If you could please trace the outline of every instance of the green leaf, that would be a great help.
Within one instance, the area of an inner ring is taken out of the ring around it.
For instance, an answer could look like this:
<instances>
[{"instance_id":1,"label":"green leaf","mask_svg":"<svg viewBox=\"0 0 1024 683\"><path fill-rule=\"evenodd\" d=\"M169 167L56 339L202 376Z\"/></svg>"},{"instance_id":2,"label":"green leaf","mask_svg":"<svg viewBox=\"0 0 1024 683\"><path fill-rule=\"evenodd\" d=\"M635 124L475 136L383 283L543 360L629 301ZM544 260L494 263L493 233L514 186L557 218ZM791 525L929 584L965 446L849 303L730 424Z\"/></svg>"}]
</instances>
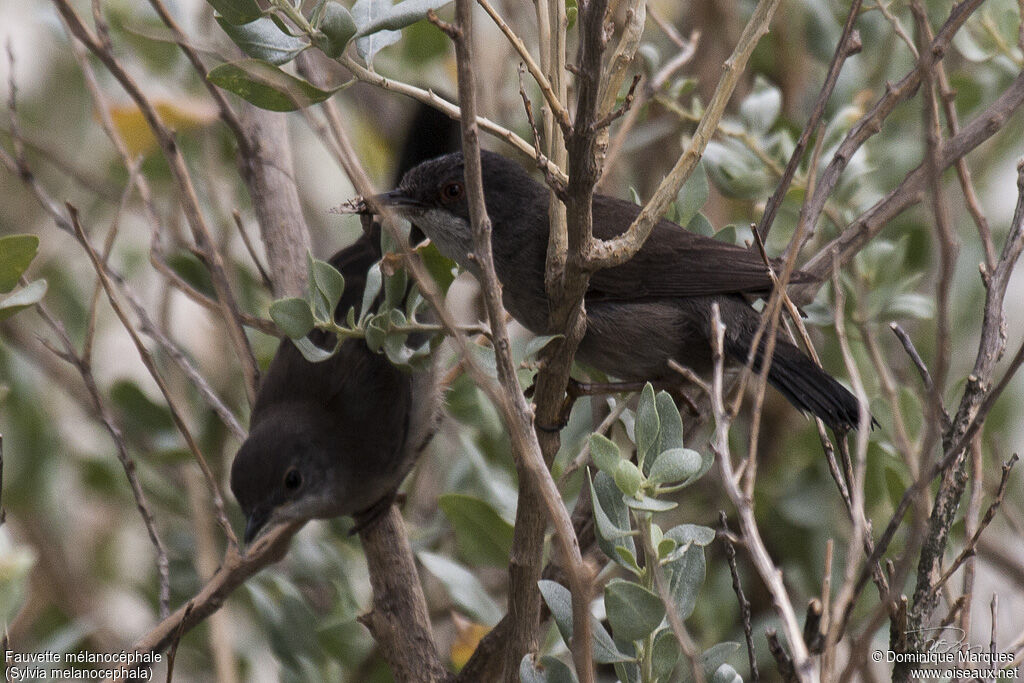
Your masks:
<instances>
[{"instance_id":1,"label":"green leaf","mask_svg":"<svg viewBox=\"0 0 1024 683\"><path fill-rule=\"evenodd\" d=\"M556 582L548 580L542 580L538 582L538 587L544 600L552 614L563 640L567 644L571 642L573 630L572 599L570 591ZM591 629L593 636L593 658L598 663L605 664L634 660L631 656L621 652L605 629L595 618L591 616Z\"/></svg>"},{"instance_id":2,"label":"green leaf","mask_svg":"<svg viewBox=\"0 0 1024 683\"><path fill-rule=\"evenodd\" d=\"M256 106L266 110L282 112L292 111L324 101L344 86L322 91L307 81L287 73L266 61L255 59L246 59L222 64L214 68L207 76L208 80L218 86L241 97Z\"/></svg>"},{"instance_id":3,"label":"green leaf","mask_svg":"<svg viewBox=\"0 0 1024 683\"><path fill-rule=\"evenodd\" d=\"M285 335L294 340L303 338L313 330L315 323L309 304L305 299L294 297L277 300L272 303L269 310L271 317L277 326Z\"/></svg>"},{"instance_id":4,"label":"green leaf","mask_svg":"<svg viewBox=\"0 0 1024 683\"><path fill-rule=\"evenodd\" d=\"M340 56L357 31L356 25L352 16L346 7L333 0L329 0L324 7L324 13L318 29L324 34L324 39L316 41L316 45L329 57L336 58Z\"/></svg>"},{"instance_id":5,"label":"green leaf","mask_svg":"<svg viewBox=\"0 0 1024 683\"><path fill-rule=\"evenodd\" d=\"M313 297L318 317L324 320L333 320L335 310L344 291L345 283L343 275L328 263L314 258L307 251L307 262L310 293Z\"/></svg>"},{"instance_id":6,"label":"green leaf","mask_svg":"<svg viewBox=\"0 0 1024 683\"><path fill-rule=\"evenodd\" d=\"M46 279L37 279L13 294L0 301L0 321L7 319L19 312L39 303L46 293L48 285Z\"/></svg>"},{"instance_id":7,"label":"green leaf","mask_svg":"<svg viewBox=\"0 0 1024 683\"><path fill-rule=\"evenodd\" d=\"M542 656L539 663L534 663L532 654L528 654L523 657L520 666L520 683L576 683L578 679L572 669L560 660L551 656Z\"/></svg>"},{"instance_id":8,"label":"green leaf","mask_svg":"<svg viewBox=\"0 0 1024 683\"><path fill-rule=\"evenodd\" d=\"M19 234L0 237L0 293L10 292L18 283L19 279L27 269L38 252L39 240L38 236L27 234Z\"/></svg>"},{"instance_id":9,"label":"green leaf","mask_svg":"<svg viewBox=\"0 0 1024 683\"><path fill-rule=\"evenodd\" d=\"M706 569L704 552L702 548L696 545L690 545L679 558L666 564L665 566L669 581L669 590L674 607L681 620L685 620L691 615L696 604L696 599L705 580Z\"/></svg>"},{"instance_id":10,"label":"green leaf","mask_svg":"<svg viewBox=\"0 0 1024 683\"><path fill-rule=\"evenodd\" d=\"M631 461L620 459L613 474L615 482L619 489L627 496L636 496L644 482L644 476L636 466Z\"/></svg>"},{"instance_id":11,"label":"green leaf","mask_svg":"<svg viewBox=\"0 0 1024 683\"><path fill-rule=\"evenodd\" d=\"M463 494L444 494L438 500L440 507L453 526L461 555L470 563L507 567L513 535L513 526L500 516L490 504L482 500Z\"/></svg>"},{"instance_id":12,"label":"green leaf","mask_svg":"<svg viewBox=\"0 0 1024 683\"><path fill-rule=\"evenodd\" d=\"M385 12L381 12L381 6L387 7L384 3L374 3L376 12L374 16L365 22L357 21L360 36L368 36L382 30L397 31L426 18L429 10L436 10L448 4L453 0L404 0L389 8Z\"/></svg>"},{"instance_id":13,"label":"green leaf","mask_svg":"<svg viewBox=\"0 0 1024 683\"><path fill-rule=\"evenodd\" d=\"M453 601L469 616L480 623L492 626L500 620L502 611L488 594L475 576L461 565L443 556L425 551L418 551L417 557L427 571L440 581L444 585Z\"/></svg>"},{"instance_id":14,"label":"green leaf","mask_svg":"<svg viewBox=\"0 0 1024 683\"><path fill-rule=\"evenodd\" d=\"M653 387L648 381L641 393L636 413L634 432L637 449L638 464L642 467L648 455L651 455L657 446L660 424Z\"/></svg>"},{"instance_id":15,"label":"green leaf","mask_svg":"<svg viewBox=\"0 0 1024 683\"><path fill-rule=\"evenodd\" d=\"M566 0L566 10L567 30L572 30L578 15L578 4L577 0Z\"/></svg>"},{"instance_id":16,"label":"green leaf","mask_svg":"<svg viewBox=\"0 0 1024 683\"><path fill-rule=\"evenodd\" d=\"M677 223L686 227L697 215L708 199L709 193L709 186L707 174L702 163L698 163L693 172L676 196Z\"/></svg>"},{"instance_id":17,"label":"green leaf","mask_svg":"<svg viewBox=\"0 0 1024 683\"><path fill-rule=\"evenodd\" d=\"M359 54L372 69L372 62L376 54L382 49L397 42L401 37L400 31L377 30L373 31L367 30L377 23L386 21L391 11L390 0L356 0L351 9L351 15L358 29L356 41L356 47Z\"/></svg>"},{"instance_id":18,"label":"green leaf","mask_svg":"<svg viewBox=\"0 0 1024 683\"><path fill-rule=\"evenodd\" d=\"M254 0L206 0L224 19L232 24L239 25L251 22L259 18L262 14L260 9Z\"/></svg>"},{"instance_id":19,"label":"green leaf","mask_svg":"<svg viewBox=\"0 0 1024 683\"><path fill-rule=\"evenodd\" d=\"M293 59L309 46L305 41L283 33L270 18L263 17L242 25L236 25L221 16L214 16L217 22L236 45L248 56L277 65L285 64Z\"/></svg>"},{"instance_id":20,"label":"green leaf","mask_svg":"<svg viewBox=\"0 0 1024 683\"><path fill-rule=\"evenodd\" d=\"M446 294L456 276L454 262L442 255L435 244L432 242L416 249L431 277L438 286L442 294Z\"/></svg>"},{"instance_id":21,"label":"green leaf","mask_svg":"<svg viewBox=\"0 0 1024 683\"><path fill-rule=\"evenodd\" d=\"M622 460L619 447L612 441L603 435L595 433L590 436L590 445L591 455L595 465L602 471L614 476L619 464Z\"/></svg>"},{"instance_id":22,"label":"green leaf","mask_svg":"<svg viewBox=\"0 0 1024 683\"><path fill-rule=\"evenodd\" d=\"M655 637L652 649L652 660L654 679L661 680L668 676L674 668L680 656L680 647L675 635L671 629L667 628L658 632Z\"/></svg>"},{"instance_id":23,"label":"green leaf","mask_svg":"<svg viewBox=\"0 0 1024 683\"><path fill-rule=\"evenodd\" d=\"M616 637L628 641L636 641L644 639L660 625L665 615L664 605L658 596L638 584L620 579L614 579L605 586L605 605L608 618Z\"/></svg>"},{"instance_id":24,"label":"green leaf","mask_svg":"<svg viewBox=\"0 0 1024 683\"><path fill-rule=\"evenodd\" d=\"M658 484L679 482L691 478L699 472L703 462L702 457L699 453L691 449L683 448L671 448L659 454L651 467L648 479L649 483Z\"/></svg>"}]
</instances>

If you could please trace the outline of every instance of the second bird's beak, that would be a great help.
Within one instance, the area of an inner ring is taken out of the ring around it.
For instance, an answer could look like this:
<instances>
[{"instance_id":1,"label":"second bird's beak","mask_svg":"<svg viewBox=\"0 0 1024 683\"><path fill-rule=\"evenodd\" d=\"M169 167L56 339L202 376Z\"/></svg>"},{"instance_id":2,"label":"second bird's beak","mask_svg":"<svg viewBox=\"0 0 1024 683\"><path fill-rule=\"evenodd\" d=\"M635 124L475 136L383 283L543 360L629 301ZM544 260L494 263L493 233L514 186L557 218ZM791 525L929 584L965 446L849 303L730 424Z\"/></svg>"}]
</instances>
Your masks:
<instances>
[{"instance_id":1,"label":"second bird's beak","mask_svg":"<svg viewBox=\"0 0 1024 683\"><path fill-rule=\"evenodd\" d=\"M266 524L270 516L270 511L256 507L246 518L246 526L244 536L244 542L248 545L257 537Z\"/></svg>"}]
</instances>

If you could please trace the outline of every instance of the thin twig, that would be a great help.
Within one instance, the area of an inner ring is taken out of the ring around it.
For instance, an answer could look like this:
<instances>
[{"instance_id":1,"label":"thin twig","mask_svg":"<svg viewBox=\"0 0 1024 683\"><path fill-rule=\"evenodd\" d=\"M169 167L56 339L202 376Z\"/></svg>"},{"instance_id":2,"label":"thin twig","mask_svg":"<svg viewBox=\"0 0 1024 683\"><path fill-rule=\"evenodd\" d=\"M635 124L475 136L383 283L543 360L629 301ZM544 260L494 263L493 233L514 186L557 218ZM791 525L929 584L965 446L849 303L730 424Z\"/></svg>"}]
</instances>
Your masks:
<instances>
[{"instance_id":1,"label":"thin twig","mask_svg":"<svg viewBox=\"0 0 1024 683\"><path fill-rule=\"evenodd\" d=\"M732 580L732 586L738 600L747 652L750 675L750 680L755 683L759 682L759 675L752 633L750 602L745 597L739 575L736 559L735 547L729 539L728 519L724 510L719 512L719 521L725 533L721 537L725 545L725 550Z\"/></svg>"}]
</instances>

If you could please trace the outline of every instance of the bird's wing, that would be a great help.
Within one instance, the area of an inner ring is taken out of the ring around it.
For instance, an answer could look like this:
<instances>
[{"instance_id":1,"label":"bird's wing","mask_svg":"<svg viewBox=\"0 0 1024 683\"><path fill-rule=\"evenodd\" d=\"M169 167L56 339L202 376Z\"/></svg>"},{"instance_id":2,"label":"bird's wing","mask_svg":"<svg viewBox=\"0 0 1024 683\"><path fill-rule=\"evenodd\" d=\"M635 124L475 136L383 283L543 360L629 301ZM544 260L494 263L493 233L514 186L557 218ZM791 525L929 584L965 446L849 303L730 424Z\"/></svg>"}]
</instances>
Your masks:
<instances>
[{"instance_id":1,"label":"bird's wing","mask_svg":"<svg viewBox=\"0 0 1024 683\"><path fill-rule=\"evenodd\" d=\"M591 278L587 297L588 301L605 301L651 299L685 296L702 296L735 293L768 293L772 286L768 271L761 257L756 251L692 233L667 220L661 220L655 226L650 237L634 258L622 265L598 271ZM622 233L639 213L640 207L622 200L596 195L594 201L594 235L603 239L609 239ZM796 283L813 280L810 276L796 271L790 281Z\"/></svg>"}]
</instances>

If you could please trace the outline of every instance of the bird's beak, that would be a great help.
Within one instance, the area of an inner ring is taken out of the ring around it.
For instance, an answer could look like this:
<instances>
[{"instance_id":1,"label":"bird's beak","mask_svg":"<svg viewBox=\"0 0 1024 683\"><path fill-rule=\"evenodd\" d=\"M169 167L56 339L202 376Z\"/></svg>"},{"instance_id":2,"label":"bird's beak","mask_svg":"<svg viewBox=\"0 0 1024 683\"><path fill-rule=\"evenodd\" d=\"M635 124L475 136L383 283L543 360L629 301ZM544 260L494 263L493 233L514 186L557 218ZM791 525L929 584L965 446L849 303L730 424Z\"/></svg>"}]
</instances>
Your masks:
<instances>
[{"instance_id":1,"label":"bird's beak","mask_svg":"<svg viewBox=\"0 0 1024 683\"><path fill-rule=\"evenodd\" d=\"M265 526L270 516L270 511L262 508L256 508L246 517L246 525L244 537L244 542L248 545L258 536L260 532Z\"/></svg>"},{"instance_id":2,"label":"bird's beak","mask_svg":"<svg viewBox=\"0 0 1024 683\"><path fill-rule=\"evenodd\" d=\"M367 203L371 209L378 207L390 208L395 210L399 213L403 213L410 210L422 209L426 208L421 201L411 196L399 187L388 192L376 195L367 199Z\"/></svg>"}]
</instances>

